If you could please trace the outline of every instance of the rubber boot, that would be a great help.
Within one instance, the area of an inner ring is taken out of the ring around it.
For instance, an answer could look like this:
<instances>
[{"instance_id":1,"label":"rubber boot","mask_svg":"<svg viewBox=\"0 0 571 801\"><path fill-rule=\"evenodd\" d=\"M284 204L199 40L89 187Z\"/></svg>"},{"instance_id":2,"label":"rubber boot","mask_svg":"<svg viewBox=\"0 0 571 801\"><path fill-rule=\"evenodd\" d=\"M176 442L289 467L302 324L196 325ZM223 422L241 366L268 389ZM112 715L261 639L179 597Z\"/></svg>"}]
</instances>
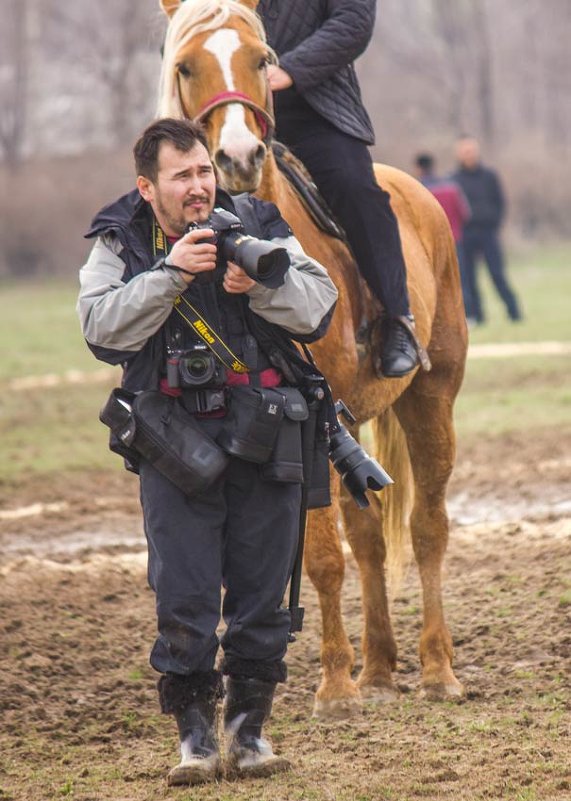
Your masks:
<instances>
[{"instance_id":1,"label":"rubber boot","mask_svg":"<svg viewBox=\"0 0 571 801\"><path fill-rule=\"evenodd\" d=\"M291 765L285 758L275 755L270 744L262 736L262 727L269 718L276 684L252 678L229 678L226 687L226 701L224 713L224 722L226 735L229 740L228 757L229 772L246 777L263 777L290 769Z\"/></svg>"},{"instance_id":2,"label":"rubber boot","mask_svg":"<svg viewBox=\"0 0 571 801\"><path fill-rule=\"evenodd\" d=\"M211 686L203 681L203 677L210 674L192 674L188 677L176 676L173 682L172 674L168 674L162 687L159 681L159 689L163 711L172 714L175 718L179 733L181 757L180 763L169 772L167 779L169 785L193 785L213 781L219 776L221 767L220 754L216 735L217 701L221 694L221 682L218 676L218 686Z\"/></svg>"}]
</instances>

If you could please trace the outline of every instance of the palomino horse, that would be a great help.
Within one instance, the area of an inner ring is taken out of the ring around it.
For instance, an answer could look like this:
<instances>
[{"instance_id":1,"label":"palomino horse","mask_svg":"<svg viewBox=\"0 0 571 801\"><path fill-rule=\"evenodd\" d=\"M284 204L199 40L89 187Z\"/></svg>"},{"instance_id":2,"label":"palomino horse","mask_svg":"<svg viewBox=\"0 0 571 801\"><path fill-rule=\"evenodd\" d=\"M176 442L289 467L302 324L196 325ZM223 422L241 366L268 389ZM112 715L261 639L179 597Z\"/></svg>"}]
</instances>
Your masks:
<instances>
[{"instance_id":1,"label":"palomino horse","mask_svg":"<svg viewBox=\"0 0 571 801\"><path fill-rule=\"evenodd\" d=\"M391 675L396 665L396 646L390 622L384 571L387 543L402 526L403 518L410 515L412 542L422 581L424 614L420 648L423 692L431 698L460 696L464 690L452 671L452 641L444 619L441 589L441 570L448 537L445 491L454 461L453 403L463 378L467 338L454 244L441 207L421 185L403 172L381 165L374 166L381 185L389 191L399 224L407 266L410 298L420 340L427 347L433 369L399 379L381 380L374 375L370 352L361 353L355 335L364 316L373 321L379 312L363 287L349 253L341 242L323 233L313 224L299 199L278 169L269 145L273 122L264 66L273 58L255 11L257 0L160 0L170 19L165 43L159 114L203 120L221 184L232 193L249 191L276 203L307 252L326 266L340 293L337 308L327 335L312 348L317 362L331 383L335 396L345 399L360 424L371 421L376 442L392 443L393 458L377 452L397 483L384 491L382 507L376 494L367 510L359 512L351 500L341 501L346 536L359 567L363 602L362 669L356 683L350 677L355 655L344 628L340 607L345 562L338 533L339 489L335 486L333 506L310 514L305 553L305 568L318 593L322 615L322 680L316 695L315 714L325 717L348 715L359 706L361 697L388 701L397 694ZM412 510L405 508L411 483L415 492Z\"/></svg>"}]
</instances>

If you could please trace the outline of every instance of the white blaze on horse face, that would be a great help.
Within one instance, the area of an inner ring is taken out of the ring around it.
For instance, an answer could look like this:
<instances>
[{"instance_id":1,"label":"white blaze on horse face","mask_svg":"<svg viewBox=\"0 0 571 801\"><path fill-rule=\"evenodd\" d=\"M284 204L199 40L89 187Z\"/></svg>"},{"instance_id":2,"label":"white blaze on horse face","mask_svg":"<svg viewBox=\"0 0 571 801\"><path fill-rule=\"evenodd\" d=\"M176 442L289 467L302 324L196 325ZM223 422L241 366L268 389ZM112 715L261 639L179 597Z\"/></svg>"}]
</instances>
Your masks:
<instances>
[{"instance_id":1,"label":"white blaze on horse face","mask_svg":"<svg viewBox=\"0 0 571 801\"><path fill-rule=\"evenodd\" d=\"M225 120L220 132L218 146L228 157L241 163L245 168L250 162L250 157L260 144L260 140L249 129L246 124L244 108L240 103L230 104L226 107ZM232 67L232 57L241 46L241 42L237 31L233 29L219 29L205 41L204 48L214 55L218 62L226 85L225 91L236 91Z\"/></svg>"}]
</instances>

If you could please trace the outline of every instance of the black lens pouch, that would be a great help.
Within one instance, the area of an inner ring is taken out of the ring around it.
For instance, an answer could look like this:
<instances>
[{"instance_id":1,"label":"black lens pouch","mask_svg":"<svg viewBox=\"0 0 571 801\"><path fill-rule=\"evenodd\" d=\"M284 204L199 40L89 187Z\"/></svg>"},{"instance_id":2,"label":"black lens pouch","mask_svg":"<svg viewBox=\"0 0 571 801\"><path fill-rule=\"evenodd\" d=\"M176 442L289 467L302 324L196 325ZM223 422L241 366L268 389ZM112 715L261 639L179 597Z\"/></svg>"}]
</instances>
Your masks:
<instances>
[{"instance_id":1,"label":"black lens pouch","mask_svg":"<svg viewBox=\"0 0 571 801\"><path fill-rule=\"evenodd\" d=\"M270 459L284 415L286 400L281 391L270 388L260 388L248 386L235 386L230 391L229 411L216 441L229 454L253 463L264 464Z\"/></svg>"},{"instance_id":2,"label":"black lens pouch","mask_svg":"<svg viewBox=\"0 0 571 801\"><path fill-rule=\"evenodd\" d=\"M100 420L110 427L112 432L123 445L134 450L139 454L188 496L199 495L221 476L228 463L228 456L214 441L203 432L195 418L187 412L177 399L154 390L134 394L115 388L100 414Z\"/></svg>"},{"instance_id":3,"label":"black lens pouch","mask_svg":"<svg viewBox=\"0 0 571 801\"><path fill-rule=\"evenodd\" d=\"M276 391L285 397L284 415L271 456L268 462L260 466L260 474L263 480L287 483L301 483L304 479L301 425L310 416L306 400L298 389L293 387L279 387Z\"/></svg>"}]
</instances>

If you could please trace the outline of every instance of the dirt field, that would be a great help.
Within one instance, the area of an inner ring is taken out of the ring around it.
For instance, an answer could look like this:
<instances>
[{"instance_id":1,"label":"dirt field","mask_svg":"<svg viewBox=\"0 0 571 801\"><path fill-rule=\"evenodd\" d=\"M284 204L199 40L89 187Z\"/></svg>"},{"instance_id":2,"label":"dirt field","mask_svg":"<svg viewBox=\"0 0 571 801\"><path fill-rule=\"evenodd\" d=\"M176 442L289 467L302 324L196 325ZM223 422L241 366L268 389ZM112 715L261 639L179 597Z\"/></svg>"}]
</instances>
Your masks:
<instances>
[{"instance_id":1,"label":"dirt field","mask_svg":"<svg viewBox=\"0 0 571 801\"><path fill-rule=\"evenodd\" d=\"M277 801L409 801L416 799L563 801L571 798L571 510L569 438L550 430L520 440L505 438L462 450L449 498L453 527L445 570L446 612L456 648L456 673L468 690L461 703L432 704L420 698L417 647L421 606L416 570L412 567L394 604L393 620L400 651L397 680L402 693L399 703L384 707L366 705L360 718L328 725L311 720L312 698L319 679L319 616L314 592L307 579L302 589L307 621L303 632L290 651L290 682L278 694L270 731L275 747L296 764L293 773L271 779L190 789L167 789L165 775L176 759L177 743L172 720L159 715L153 673L146 656L154 635L154 602L145 580L145 556L134 476L61 475L57 483L30 481L15 487L0 487L0 596L2 644L0 651L0 801L40 801L68 798L78 801L116 801L270 799ZM359 584L354 562L348 556L344 612L359 664Z\"/></svg>"}]
</instances>

